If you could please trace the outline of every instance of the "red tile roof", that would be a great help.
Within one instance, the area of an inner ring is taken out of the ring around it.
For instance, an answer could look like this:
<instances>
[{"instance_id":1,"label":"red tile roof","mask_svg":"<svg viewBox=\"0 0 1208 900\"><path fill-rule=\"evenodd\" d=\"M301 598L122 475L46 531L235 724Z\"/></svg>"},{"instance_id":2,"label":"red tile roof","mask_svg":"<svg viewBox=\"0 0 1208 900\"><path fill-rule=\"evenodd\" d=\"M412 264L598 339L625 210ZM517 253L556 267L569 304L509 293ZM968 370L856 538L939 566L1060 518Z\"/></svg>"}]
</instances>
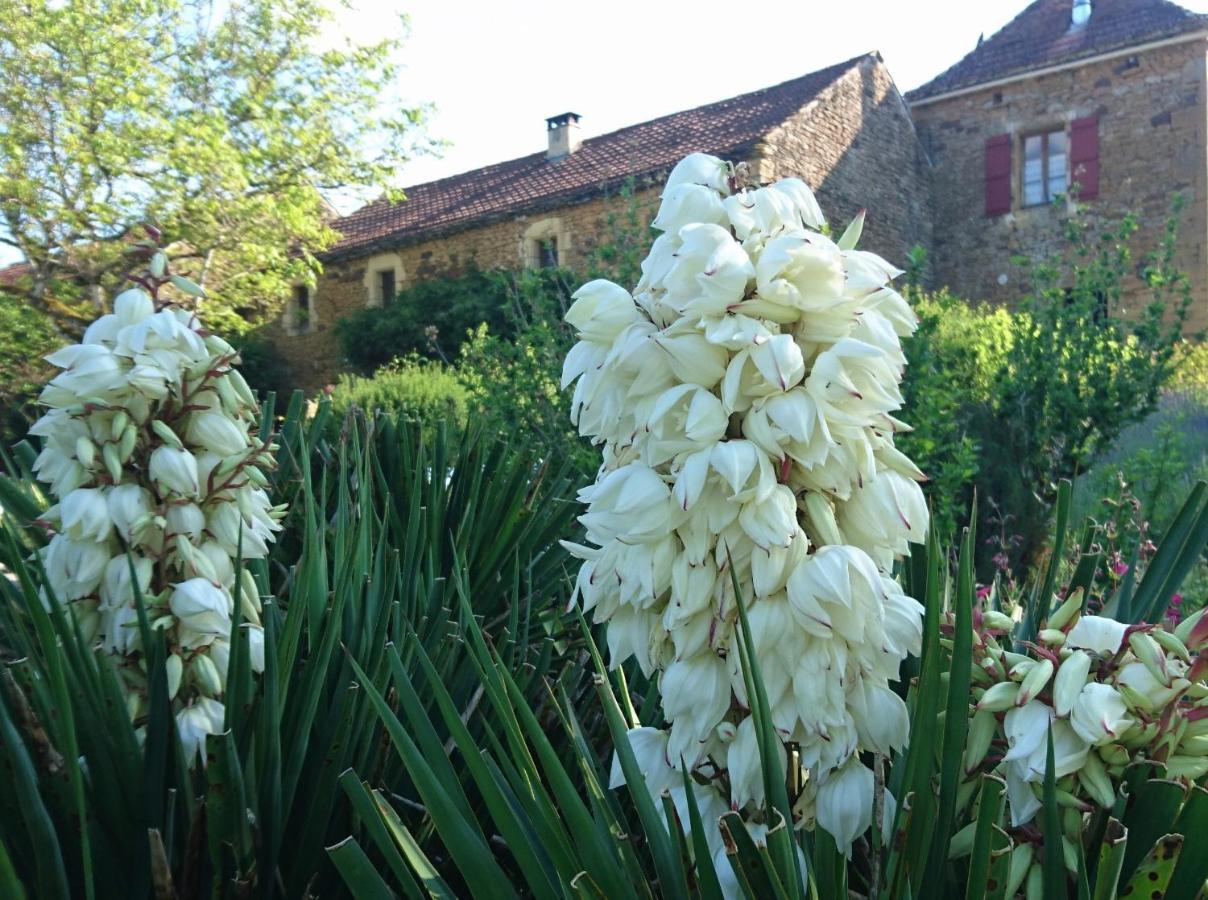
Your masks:
<instances>
[{"instance_id":1,"label":"red tile roof","mask_svg":"<svg viewBox=\"0 0 1208 900\"><path fill-rule=\"evenodd\" d=\"M1193 13L1167 0L1094 0L1089 21L1079 28L1071 28L1072 0L1035 0L1013 20L954 65L933 80L906 94L907 100L913 102L1025 72L1186 33L1208 30L1208 17Z\"/></svg>"},{"instance_id":2,"label":"red tile roof","mask_svg":"<svg viewBox=\"0 0 1208 900\"><path fill-rule=\"evenodd\" d=\"M29 264L25 262L18 262L0 269L0 285L12 285L20 278L30 272L31 268Z\"/></svg>"},{"instance_id":3,"label":"red tile roof","mask_svg":"<svg viewBox=\"0 0 1208 900\"><path fill-rule=\"evenodd\" d=\"M843 74L874 54L866 54L775 86L653 120L587 140L571 155L550 162L544 151L406 189L407 200L397 203L378 200L331 224L343 237L321 256L329 260L358 256L421 236L427 238L517 214L561 206L601 193L608 185L614 188L630 177L641 178L665 171L690 152L738 155L753 148L757 141L809 102Z\"/></svg>"}]
</instances>

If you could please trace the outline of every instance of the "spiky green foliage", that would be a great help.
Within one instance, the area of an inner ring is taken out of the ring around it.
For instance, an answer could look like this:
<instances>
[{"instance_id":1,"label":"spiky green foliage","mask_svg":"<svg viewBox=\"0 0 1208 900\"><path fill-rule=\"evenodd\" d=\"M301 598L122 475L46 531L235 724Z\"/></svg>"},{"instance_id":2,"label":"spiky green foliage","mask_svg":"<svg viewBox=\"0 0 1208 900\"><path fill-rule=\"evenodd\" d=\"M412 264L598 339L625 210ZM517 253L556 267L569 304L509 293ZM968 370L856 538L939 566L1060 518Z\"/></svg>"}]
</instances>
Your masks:
<instances>
[{"instance_id":1,"label":"spiky green foliage","mask_svg":"<svg viewBox=\"0 0 1208 900\"><path fill-rule=\"evenodd\" d=\"M927 608L923 657L907 662L899 688L910 701L913 741L907 753L880 762L884 785L900 799L886 844L863 838L847 862L823 834L778 828L757 844L733 815L722 816L733 872L718 872L708 854L700 811L688 802L685 830L671 802L608 786L614 750L630 785L642 783L625 731L636 724L658 724L649 686L623 670L607 672L587 624L566 616L566 561L554 538L572 532L574 509L560 464L475 434L426 433L412 423L354 415L332 427L326 405L308 422L298 398L280 422L281 465L274 491L293 508L276 555L253 568L265 597L267 671L255 679L242 646L231 675L229 732L210 738L206 770L192 777L180 760L156 648L146 661L160 695L137 735L121 706L111 668L81 644L71 621L35 597L40 574L23 562L38 535L21 527L43 503L27 481L1 480L3 560L18 579L0 586L0 896L77 897L386 897L721 897L723 892L752 897L1003 897L1017 857L1037 864L1034 882L1086 897L1112 897L1155 877L1171 897L1193 897L1205 881L1207 857L1183 849L1208 823L1208 798L1199 785L1186 793L1139 767L1119 808L1089 821L1072 863L1053 848L1016 849L1008 842L1003 784L991 775L963 782L964 731L972 678L963 627L978 613L967 535L954 568L935 539L906 563L903 576ZM1198 488L1180 522L1126 597L1140 619L1177 580L1188 554L1203 552L1205 488ZM780 784L772 730L760 726L770 821L785 817L799 786ZM1049 616L1054 595L1080 577L1078 561L1057 551L1061 562L1038 576L1032 621ZM755 719L770 722L757 659L738 641ZM1048 810L1059 816L1057 785L1051 779Z\"/></svg>"}]
</instances>

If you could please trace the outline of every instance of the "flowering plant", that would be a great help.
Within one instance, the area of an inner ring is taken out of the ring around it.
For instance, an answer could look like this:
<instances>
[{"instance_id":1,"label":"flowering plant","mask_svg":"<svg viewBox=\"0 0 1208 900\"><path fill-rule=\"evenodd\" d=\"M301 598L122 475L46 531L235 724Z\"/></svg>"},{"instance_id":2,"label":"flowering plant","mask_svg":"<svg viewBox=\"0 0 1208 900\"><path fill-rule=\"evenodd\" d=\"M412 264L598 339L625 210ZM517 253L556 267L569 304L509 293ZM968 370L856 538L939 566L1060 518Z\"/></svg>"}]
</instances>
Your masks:
<instances>
[{"instance_id":1,"label":"flowering plant","mask_svg":"<svg viewBox=\"0 0 1208 900\"><path fill-rule=\"evenodd\" d=\"M1010 815L1008 829L1015 846L1005 896L1013 896L1027 878L1039 884L1042 868L1037 849L1047 840L1059 840L1067 869L1074 873L1085 822L1097 809L1111 813L1127 796L1124 786L1131 767L1152 766L1157 776L1189 787L1208 773L1208 654L1208 624L1203 609L1171 630L1162 625L1121 623L1109 617L1082 614L1083 592L1075 591L1054 611L1022 654L1006 649L1000 639L1014 631L1014 621L992 610L979 615L973 642L973 712L964 756L965 796L970 800L982 772L1004 778ZM1047 834L1037 815L1041 809L1051 744L1052 773L1062 808L1060 835ZM971 823L952 838L952 852L958 856L971 850L976 823Z\"/></svg>"},{"instance_id":2,"label":"flowering plant","mask_svg":"<svg viewBox=\"0 0 1208 900\"><path fill-rule=\"evenodd\" d=\"M740 602L748 605L751 641L765 683L786 777L801 786L793 799L797 826L821 825L845 851L871 825L874 775L856 756L860 750L890 755L908 739L907 705L889 686L906 654L920 652L921 608L891 577L894 560L926 535L928 513L917 483L924 475L894 446L904 361L899 339L915 328L915 316L890 283L900 270L856 246L864 223L862 212L837 242L829 237L817 202L805 183L791 177L765 187L747 186L744 168L693 153L671 171L653 227L663 232L653 243L634 292L600 279L580 287L566 318L580 337L564 363L563 386L575 383L572 419L602 449L603 463L595 483L580 491L587 545L567 545L582 560L576 592L583 609L605 623L612 667L632 657L647 676L657 672L666 729L639 729L630 736L651 790L685 803L680 767L690 771L698 806L744 811L753 830L772 825L760 819L764 794L756 733L735 641Z\"/></svg>"},{"instance_id":3,"label":"flowering plant","mask_svg":"<svg viewBox=\"0 0 1208 900\"><path fill-rule=\"evenodd\" d=\"M57 350L47 360L61 369L38 399L48 410L30 430L44 442L33 469L58 501L39 520L52 536L40 553L46 575L43 602L68 605L86 639L116 658L130 716L137 724L147 713L147 635L140 627L140 606L151 629L165 635L168 690L188 759L196 757L206 734L222 731L225 712L221 701L231 655L236 599L254 671L264 669L259 593L249 572L236 570L235 560L265 557L284 509L273 506L265 490L275 447L255 435L258 413L254 396L234 366L239 356L227 342L205 330L195 312L160 295L167 285L186 295L201 296L200 287L169 270L167 256L149 241L140 246L149 259L149 273L114 299L113 310L90 325L80 343Z\"/></svg>"}]
</instances>

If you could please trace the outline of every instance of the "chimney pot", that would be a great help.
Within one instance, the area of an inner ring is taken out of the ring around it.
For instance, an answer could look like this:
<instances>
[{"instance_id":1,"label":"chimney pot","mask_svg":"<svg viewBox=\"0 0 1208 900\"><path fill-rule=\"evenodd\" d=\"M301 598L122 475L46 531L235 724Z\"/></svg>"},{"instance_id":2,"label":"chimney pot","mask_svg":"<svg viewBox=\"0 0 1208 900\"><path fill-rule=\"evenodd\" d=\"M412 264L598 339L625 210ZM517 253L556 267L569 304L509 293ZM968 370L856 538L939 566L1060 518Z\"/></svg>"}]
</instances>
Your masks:
<instances>
[{"instance_id":1,"label":"chimney pot","mask_svg":"<svg viewBox=\"0 0 1208 900\"><path fill-rule=\"evenodd\" d=\"M568 112L546 119L548 139L547 160L554 160L568 156L579 148L581 144L581 139L579 125L580 115L573 112Z\"/></svg>"},{"instance_id":2,"label":"chimney pot","mask_svg":"<svg viewBox=\"0 0 1208 900\"><path fill-rule=\"evenodd\" d=\"M1071 28L1080 28L1086 25L1090 18L1092 13L1092 4L1091 0L1073 0L1073 4L1071 16Z\"/></svg>"}]
</instances>

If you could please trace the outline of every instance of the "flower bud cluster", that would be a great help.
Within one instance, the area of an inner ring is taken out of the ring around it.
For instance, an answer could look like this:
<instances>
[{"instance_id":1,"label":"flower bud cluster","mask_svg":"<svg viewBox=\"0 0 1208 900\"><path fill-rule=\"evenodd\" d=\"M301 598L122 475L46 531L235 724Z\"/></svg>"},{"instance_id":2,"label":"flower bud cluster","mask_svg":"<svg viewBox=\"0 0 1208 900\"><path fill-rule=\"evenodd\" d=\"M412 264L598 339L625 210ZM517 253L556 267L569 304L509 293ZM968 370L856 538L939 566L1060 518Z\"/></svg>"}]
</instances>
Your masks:
<instances>
[{"instance_id":1,"label":"flower bud cluster","mask_svg":"<svg viewBox=\"0 0 1208 900\"><path fill-rule=\"evenodd\" d=\"M1047 761L1048 735L1052 735L1057 796L1063 807L1063 841L1070 857L1081 832L1083 817L1098 808L1111 810L1120 798L1126 768L1142 761L1154 764L1153 776L1191 783L1208 773L1208 622L1201 611L1171 631L1160 625L1127 625L1106 617L1081 614L1082 592L1074 593L1053 613L1025 654L1006 650L1001 639L1015 624L1000 612L984 612L974 639L973 708L964 760L966 797L971 799L980 773L992 771L1005 779L1013 837L1034 866L1040 866L1036 845L1046 839L1037 813L1041 809ZM966 842L959 831L954 840L954 851ZM1022 866L1021 881L1029 868Z\"/></svg>"},{"instance_id":2,"label":"flower bud cluster","mask_svg":"<svg viewBox=\"0 0 1208 900\"><path fill-rule=\"evenodd\" d=\"M894 445L904 360L899 338L913 333L917 319L889 282L901 272L871 253L856 250L863 214L837 242L828 237L818 204L806 184L792 177L765 187L745 187L741 173L717 158L694 153L671 171L653 227L662 232L650 249L634 292L600 279L580 288L566 317L580 337L564 363L563 386L574 384L572 419L602 449L603 464L595 483L580 491L588 546L567 545L582 561L575 593L597 622L606 622L611 666L633 657L647 675L657 672L667 728L663 751L669 764L705 772L734 810L764 800L756 737L735 640L739 594L748 607L752 639L777 730L816 791L817 821L846 848L869 826L873 777L855 756L859 749L888 754L908 741L907 707L889 686L906 654L919 652L922 608L890 577L894 560L924 538L929 516L917 481L924 476Z\"/></svg>"},{"instance_id":3,"label":"flower bud cluster","mask_svg":"<svg viewBox=\"0 0 1208 900\"><path fill-rule=\"evenodd\" d=\"M265 557L284 510L269 501L265 472L274 466L273 445L259 440L256 398L236 369L237 353L226 341L205 331L195 313L156 298L165 283L196 290L184 277L168 275L163 253L148 247L152 274L115 298L113 311L89 325L80 343L56 351L47 359L62 370L43 390L39 402L49 409L30 430L43 444L33 469L57 500L41 520L52 536L40 555L46 574L43 600L68 605L87 640L116 657L132 720L138 723L147 711L147 670L136 605L141 597L152 627L166 636L168 685L189 759L194 757L205 734L221 731L224 713L221 702L231 653L234 604L238 598L255 671L264 668L259 594L249 572L236 573L235 560Z\"/></svg>"}]
</instances>

